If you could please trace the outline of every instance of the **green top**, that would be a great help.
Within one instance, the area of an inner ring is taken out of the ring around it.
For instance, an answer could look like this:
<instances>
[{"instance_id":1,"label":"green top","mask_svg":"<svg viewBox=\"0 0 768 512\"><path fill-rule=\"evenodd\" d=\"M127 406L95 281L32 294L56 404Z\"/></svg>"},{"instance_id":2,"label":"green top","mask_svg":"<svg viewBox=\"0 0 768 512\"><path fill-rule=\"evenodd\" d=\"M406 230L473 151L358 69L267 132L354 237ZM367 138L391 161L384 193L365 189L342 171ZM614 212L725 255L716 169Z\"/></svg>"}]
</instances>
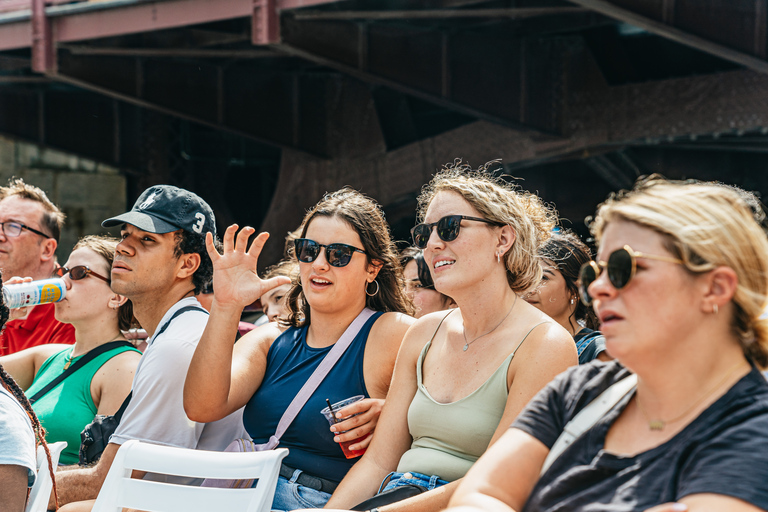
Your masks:
<instances>
[{"instance_id":1,"label":"green top","mask_svg":"<svg viewBox=\"0 0 768 512\"><path fill-rule=\"evenodd\" d=\"M76 464L79 460L80 434L85 426L93 421L97 408L93 402L90 389L92 379L101 366L113 357L129 350L141 353L134 348L122 346L101 354L70 375L33 404L33 409L46 431L46 442L51 443L65 440L68 444L61 454L59 463L65 465ZM61 374L74 347L68 347L48 358L38 371L32 384L25 392L29 398ZM72 359L72 364L81 359L82 355Z\"/></svg>"}]
</instances>

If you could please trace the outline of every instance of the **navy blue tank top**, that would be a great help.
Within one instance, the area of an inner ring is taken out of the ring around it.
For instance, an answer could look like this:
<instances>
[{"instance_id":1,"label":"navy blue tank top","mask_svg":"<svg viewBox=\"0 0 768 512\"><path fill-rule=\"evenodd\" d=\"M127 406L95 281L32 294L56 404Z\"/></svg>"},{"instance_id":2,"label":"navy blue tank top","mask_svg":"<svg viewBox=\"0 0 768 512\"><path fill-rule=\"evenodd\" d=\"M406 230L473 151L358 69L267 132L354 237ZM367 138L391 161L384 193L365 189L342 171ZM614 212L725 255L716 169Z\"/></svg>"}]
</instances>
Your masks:
<instances>
[{"instance_id":1,"label":"navy blue tank top","mask_svg":"<svg viewBox=\"0 0 768 512\"><path fill-rule=\"evenodd\" d=\"M369 396L364 380L363 367L364 351L371 326L383 313L377 312L368 320L350 345L309 399L280 440L279 448L289 448L289 454L283 461L288 466L300 469L308 474L339 482L358 459L346 459L339 444L334 442L329 423L320 411L327 407L326 398L334 403L356 395ZM307 326L299 328L290 328L280 335L269 349L265 374L262 384L245 407L243 419L245 428L257 444L266 443L275 432L280 419L292 400L333 346L319 349L309 347L306 342Z\"/></svg>"}]
</instances>

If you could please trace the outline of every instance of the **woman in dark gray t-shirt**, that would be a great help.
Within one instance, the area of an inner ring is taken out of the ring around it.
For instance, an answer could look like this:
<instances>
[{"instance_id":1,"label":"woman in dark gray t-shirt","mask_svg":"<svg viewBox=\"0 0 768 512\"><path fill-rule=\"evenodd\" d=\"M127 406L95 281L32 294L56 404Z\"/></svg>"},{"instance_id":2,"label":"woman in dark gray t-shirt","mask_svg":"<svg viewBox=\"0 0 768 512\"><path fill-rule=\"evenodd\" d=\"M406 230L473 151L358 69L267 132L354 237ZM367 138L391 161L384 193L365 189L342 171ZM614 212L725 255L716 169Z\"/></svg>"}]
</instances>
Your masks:
<instances>
[{"instance_id":1,"label":"woman in dark gray t-shirt","mask_svg":"<svg viewBox=\"0 0 768 512\"><path fill-rule=\"evenodd\" d=\"M748 512L768 509L768 385L759 370L768 366L768 321L760 318L768 293L768 241L759 224L765 217L755 197L739 189L712 183L670 182L656 177L638 183L633 191L614 196L601 205L591 229L599 244L597 262L585 265L580 275L582 299L593 303L614 362L583 365L564 372L533 399L504 436L473 467L451 499L452 512L478 510L532 512L633 512L670 510ZM541 475L545 459L570 420L608 388L635 373L638 384L561 453Z\"/></svg>"}]
</instances>

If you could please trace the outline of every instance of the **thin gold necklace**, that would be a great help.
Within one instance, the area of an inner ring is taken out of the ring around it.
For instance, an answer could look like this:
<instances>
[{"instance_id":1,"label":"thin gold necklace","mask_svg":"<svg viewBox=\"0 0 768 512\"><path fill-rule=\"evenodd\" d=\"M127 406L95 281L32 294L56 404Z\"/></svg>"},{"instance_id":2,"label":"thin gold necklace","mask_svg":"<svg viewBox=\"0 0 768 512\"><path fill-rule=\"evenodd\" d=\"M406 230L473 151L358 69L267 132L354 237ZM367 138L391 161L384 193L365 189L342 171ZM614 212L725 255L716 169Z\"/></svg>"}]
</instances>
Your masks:
<instances>
[{"instance_id":1,"label":"thin gold necklace","mask_svg":"<svg viewBox=\"0 0 768 512\"><path fill-rule=\"evenodd\" d=\"M739 360L739 363L730 369L722 380L718 381L718 383L701 396L681 414L669 420L655 419L651 419L636 396L635 400L636 404L648 424L650 431L662 431L668 423L674 423L685 417L688 414L698 405L725 384L726 381L735 374L738 369L743 366L744 362Z\"/></svg>"},{"instance_id":2,"label":"thin gold necklace","mask_svg":"<svg viewBox=\"0 0 768 512\"><path fill-rule=\"evenodd\" d=\"M74 348L73 346L68 357L67 355L67 359L63 368L63 370L67 370L70 366L72 362L75 357L73 354L74 352ZM121 336L122 338L122 332L112 339L104 343L107 343L118 340ZM101 343L100 345L97 346L101 346ZM83 355L85 354L80 354Z\"/></svg>"},{"instance_id":3,"label":"thin gold necklace","mask_svg":"<svg viewBox=\"0 0 768 512\"><path fill-rule=\"evenodd\" d=\"M465 342L463 349L464 352L466 352L470 345L479 339L490 334L496 330L506 319L509 315L513 309L516 303L517 299L517 295L515 293L515 299L512 306L504 317L497 325L487 332L477 337L471 341L467 341L464 324L462 321L462 331Z\"/></svg>"}]
</instances>

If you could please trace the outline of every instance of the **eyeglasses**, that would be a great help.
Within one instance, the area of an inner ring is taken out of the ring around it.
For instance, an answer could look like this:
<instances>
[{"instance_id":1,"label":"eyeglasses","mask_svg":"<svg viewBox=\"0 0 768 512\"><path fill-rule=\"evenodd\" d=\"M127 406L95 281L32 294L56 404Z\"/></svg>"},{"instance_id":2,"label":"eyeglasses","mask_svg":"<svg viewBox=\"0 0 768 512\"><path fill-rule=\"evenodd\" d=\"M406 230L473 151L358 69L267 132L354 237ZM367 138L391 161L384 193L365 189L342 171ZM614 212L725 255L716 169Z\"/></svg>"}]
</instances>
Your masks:
<instances>
[{"instance_id":1,"label":"eyeglasses","mask_svg":"<svg viewBox=\"0 0 768 512\"><path fill-rule=\"evenodd\" d=\"M301 262L309 263L314 261L319 255L321 248L325 248L326 252L326 258L329 264L334 267L343 267L349 264L354 252L358 252L363 254L367 254L365 251L350 245L339 243L334 243L326 245L320 244L314 240L303 238L298 238L294 242L297 259Z\"/></svg>"},{"instance_id":2,"label":"eyeglasses","mask_svg":"<svg viewBox=\"0 0 768 512\"><path fill-rule=\"evenodd\" d=\"M588 288L600 276L603 267L607 269L608 279L614 288L620 289L626 286L634 276L636 271L636 258L642 258L679 264L684 264L682 260L670 257L650 255L634 251L630 246L626 245L624 247L613 252L609 255L607 263L603 262L598 263L591 261L582 266L579 273L579 292L582 302L586 305L591 305L592 299L588 292Z\"/></svg>"},{"instance_id":3,"label":"eyeglasses","mask_svg":"<svg viewBox=\"0 0 768 512\"><path fill-rule=\"evenodd\" d=\"M12 221L7 222L0 222L0 225L5 236L8 237L17 237L21 235L22 230L27 230L41 236L45 238L51 238L50 236L40 231L30 227L24 224Z\"/></svg>"},{"instance_id":4,"label":"eyeglasses","mask_svg":"<svg viewBox=\"0 0 768 512\"><path fill-rule=\"evenodd\" d=\"M108 284L111 283L109 279L97 273L84 265L79 265L71 268L63 267L58 268L54 273L55 276L62 277L67 274L69 274L71 280L76 281L84 279L89 275L92 275L102 280Z\"/></svg>"},{"instance_id":5,"label":"eyeglasses","mask_svg":"<svg viewBox=\"0 0 768 512\"><path fill-rule=\"evenodd\" d=\"M444 217L433 223L422 223L410 229L414 244L418 248L425 249L432 232L432 228L436 226L438 235L440 239L446 242L450 242L454 240L458 237L462 220L468 220L482 222L496 226L503 226L504 224L486 219L461 215L452 215Z\"/></svg>"}]
</instances>

